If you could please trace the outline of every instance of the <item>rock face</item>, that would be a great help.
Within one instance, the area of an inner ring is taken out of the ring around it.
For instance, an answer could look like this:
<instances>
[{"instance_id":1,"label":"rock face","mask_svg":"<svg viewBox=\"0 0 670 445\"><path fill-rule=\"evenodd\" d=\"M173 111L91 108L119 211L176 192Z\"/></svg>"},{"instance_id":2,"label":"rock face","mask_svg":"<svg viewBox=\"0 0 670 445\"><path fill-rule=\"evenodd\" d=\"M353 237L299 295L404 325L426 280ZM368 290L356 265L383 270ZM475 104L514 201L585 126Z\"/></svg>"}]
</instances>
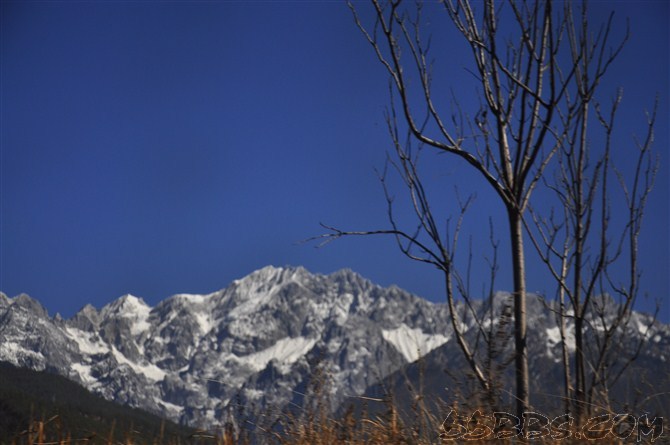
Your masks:
<instances>
[{"instance_id":1,"label":"rock face","mask_svg":"<svg viewBox=\"0 0 670 445\"><path fill-rule=\"evenodd\" d=\"M327 276L311 274L304 269L265 267L211 295L174 295L152 308L139 298L128 294L97 310L89 304L68 321L50 318L40 303L24 295L0 302L0 360L39 370L48 369L77 381L104 397L160 414L174 420L205 427L217 424L232 407L240 404L260 410L270 404L281 407L294 400L318 365L333 379L331 401L335 405L347 396L363 393L367 387L428 351L448 341L450 331L444 306L433 304L394 287L383 289L346 269Z\"/></svg>"},{"instance_id":2,"label":"rock face","mask_svg":"<svg viewBox=\"0 0 670 445\"><path fill-rule=\"evenodd\" d=\"M126 295L98 310L88 304L69 320L49 316L40 303L24 294L10 299L0 293L0 360L38 370L46 369L79 382L92 391L112 400L150 411L179 422L201 427L215 427L240 406L257 413L301 403L310 379L320 373L327 373L330 383L328 396L333 408L350 396L359 395L423 356L444 361L459 356L446 306L429 302L395 287L382 288L346 269L329 275L312 274L302 268L278 268L269 266L253 273L222 290L208 295L175 295L152 307L136 296ZM536 337L531 367L558 360L561 349L556 340L555 321L537 307L531 327ZM662 360L670 342L670 328L657 324L651 331L634 334L647 336L652 347L645 357L651 357L655 363ZM475 325L465 317L463 329L470 330ZM647 316L636 315L642 327Z\"/></svg>"}]
</instances>

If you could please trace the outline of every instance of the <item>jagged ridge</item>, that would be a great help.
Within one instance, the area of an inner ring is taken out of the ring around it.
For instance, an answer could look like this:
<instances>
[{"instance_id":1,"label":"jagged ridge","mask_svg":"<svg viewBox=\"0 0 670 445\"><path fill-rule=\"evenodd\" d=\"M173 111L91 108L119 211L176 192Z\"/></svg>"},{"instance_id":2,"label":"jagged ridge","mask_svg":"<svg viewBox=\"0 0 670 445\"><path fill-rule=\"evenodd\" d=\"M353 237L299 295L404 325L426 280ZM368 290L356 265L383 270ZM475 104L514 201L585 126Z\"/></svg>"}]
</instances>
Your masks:
<instances>
[{"instance_id":1,"label":"jagged ridge","mask_svg":"<svg viewBox=\"0 0 670 445\"><path fill-rule=\"evenodd\" d=\"M303 385L317 362L324 363L333 379L333 404L348 396L363 392L365 388L424 353L448 341L449 331L443 306L432 304L395 287L381 288L347 269L326 276L313 274L300 267L266 267L232 283L229 287L208 295L175 295L151 307L138 297L126 295L97 310L88 304L69 320L51 318L38 302L25 295L2 301L0 359L37 370L47 369L77 381L105 397L193 425L210 426L221 421L234 402L254 404L258 410L269 404L280 407L294 398L296 389Z\"/></svg>"},{"instance_id":2,"label":"jagged ridge","mask_svg":"<svg viewBox=\"0 0 670 445\"><path fill-rule=\"evenodd\" d=\"M98 310L88 304L69 320L49 316L40 303L24 294L11 299L0 293L0 360L37 370L47 370L67 377L108 399L137 407L194 426L210 427L222 422L238 403L259 414L271 407L282 408L292 402L299 405L307 383L318 367L330 375L333 408L350 396L363 394L368 389L423 356L434 362L434 367L461 366L445 305L431 303L396 287L381 288L348 269L328 275L310 274L305 268L268 266L232 283L228 287L208 295L178 294L150 307L140 298L127 294ZM529 305L532 335L531 368L544 378L552 377L541 371L560 357L554 320L536 300ZM662 353L670 343L670 328L659 324L647 332L648 316L635 314L636 335L648 336L651 347L646 355L657 362L666 360ZM465 332L474 328L472 318L463 318ZM503 293L496 300L505 301ZM473 310L483 310L477 303Z\"/></svg>"}]
</instances>

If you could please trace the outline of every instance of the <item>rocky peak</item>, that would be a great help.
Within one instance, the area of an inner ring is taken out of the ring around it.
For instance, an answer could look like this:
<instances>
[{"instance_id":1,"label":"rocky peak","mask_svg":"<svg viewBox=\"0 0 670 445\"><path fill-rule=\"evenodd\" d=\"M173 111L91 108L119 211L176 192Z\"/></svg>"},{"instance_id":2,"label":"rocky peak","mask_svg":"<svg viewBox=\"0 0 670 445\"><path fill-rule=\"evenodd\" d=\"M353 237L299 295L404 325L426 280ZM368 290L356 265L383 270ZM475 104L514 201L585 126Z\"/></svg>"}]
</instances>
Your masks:
<instances>
[{"instance_id":1,"label":"rocky peak","mask_svg":"<svg viewBox=\"0 0 670 445\"><path fill-rule=\"evenodd\" d=\"M11 300L11 306L15 309L20 308L41 318L48 318L48 311L35 299L26 294L21 294Z\"/></svg>"},{"instance_id":2,"label":"rocky peak","mask_svg":"<svg viewBox=\"0 0 670 445\"><path fill-rule=\"evenodd\" d=\"M46 309L27 295L9 299L0 295L0 359L36 369L47 367L82 384L105 397L146 409L178 421L195 425L212 426L221 421L221 414L236 403L262 411L266 406L284 407L313 375L319 362L333 379L332 401L335 405L345 395L362 394L366 388L430 351L441 351L446 360L458 355L445 305L431 303L394 286L384 289L346 268L328 275L312 274L301 267L280 267L268 266L234 282L226 288L208 295L177 294L151 308L140 298L127 294L98 310L90 305L85 306L70 320L63 322L47 317ZM553 317L541 316L543 305L532 303L528 313L534 313L532 327L538 357L547 356L552 361L558 354L545 340L555 326ZM665 360L670 330L655 327L647 334L658 360ZM468 316L462 319L466 333L474 325ZM504 298L500 294L494 304L501 307ZM481 310L482 305L474 302L474 310Z\"/></svg>"},{"instance_id":3,"label":"rocky peak","mask_svg":"<svg viewBox=\"0 0 670 445\"><path fill-rule=\"evenodd\" d=\"M130 294L126 294L103 307L100 313L103 319L112 316L133 317L145 315L152 309L143 299Z\"/></svg>"},{"instance_id":4,"label":"rocky peak","mask_svg":"<svg viewBox=\"0 0 670 445\"><path fill-rule=\"evenodd\" d=\"M1 292L0 293L0 310L6 309L11 303L11 299L5 294Z\"/></svg>"},{"instance_id":5,"label":"rocky peak","mask_svg":"<svg viewBox=\"0 0 670 445\"><path fill-rule=\"evenodd\" d=\"M72 326L85 331L94 331L99 327L100 323L100 315L98 311L95 307L90 304L86 304L83 308L78 311L68 322Z\"/></svg>"}]
</instances>

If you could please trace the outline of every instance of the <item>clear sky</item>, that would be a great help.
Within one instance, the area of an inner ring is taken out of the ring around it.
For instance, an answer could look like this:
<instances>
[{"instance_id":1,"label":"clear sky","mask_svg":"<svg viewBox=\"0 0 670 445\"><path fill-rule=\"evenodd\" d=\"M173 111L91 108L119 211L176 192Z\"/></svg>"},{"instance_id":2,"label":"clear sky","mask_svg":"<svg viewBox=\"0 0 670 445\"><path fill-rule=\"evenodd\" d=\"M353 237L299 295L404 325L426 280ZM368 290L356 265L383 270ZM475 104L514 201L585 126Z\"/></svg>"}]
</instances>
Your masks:
<instances>
[{"instance_id":1,"label":"clear sky","mask_svg":"<svg viewBox=\"0 0 670 445\"><path fill-rule=\"evenodd\" d=\"M341 239L321 249L299 241L322 232L319 221L353 230L387 227L385 203L374 169L381 168L390 145L382 114L388 103L386 75L357 29L344 2L84 2L52 1L6 2L1 3L0 156L0 290L11 296L24 292L42 301L50 312L70 316L87 302L99 307L127 292L154 304L175 293L210 293L265 265L302 265L314 272L328 273L346 266L383 285L396 284L436 302L444 299L440 276L427 266L411 263L398 252L392 239ZM625 88L617 139L629 147L632 133L643 134L644 110L651 108L656 93L661 96L655 148L663 160L658 181L650 202L641 247L645 292L664 301L662 319L670 322L668 214L668 3L664 1L628 2L593 2L593 14L602 20L610 8L616 9L615 25L621 26L629 16L632 37L602 88L614 95L617 86ZM497 235L503 238L505 223L500 205L482 189L466 222L480 262L485 252L489 216L495 221ZM464 193L480 186L456 165L436 158L432 175L448 201L457 182ZM466 103L472 99L464 66L458 61L468 53L461 46L442 54L454 59L452 87ZM553 295L553 286L531 257L529 268L529 289ZM510 289L509 270L502 263L497 288ZM472 278L479 287L488 273L480 266ZM369 4L358 3L364 16L369 17ZM617 154L619 163L627 164L626 154Z\"/></svg>"}]
</instances>

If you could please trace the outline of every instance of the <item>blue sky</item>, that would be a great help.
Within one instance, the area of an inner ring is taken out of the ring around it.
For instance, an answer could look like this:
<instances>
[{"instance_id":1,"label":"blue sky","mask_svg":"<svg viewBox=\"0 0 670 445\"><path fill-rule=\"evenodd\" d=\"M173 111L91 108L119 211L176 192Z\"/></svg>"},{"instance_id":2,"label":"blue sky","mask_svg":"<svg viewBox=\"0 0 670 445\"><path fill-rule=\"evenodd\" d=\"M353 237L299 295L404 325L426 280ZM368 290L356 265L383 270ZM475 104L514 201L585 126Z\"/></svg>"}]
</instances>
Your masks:
<instances>
[{"instance_id":1,"label":"blue sky","mask_svg":"<svg viewBox=\"0 0 670 445\"><path fill-rule=\"evenodd\" d=\"M348 8L341 2L3 2L1 11L0 246L0 290L11 296L24 291L43 302L50 312L70 316L87 302L99 307L128 292L153 304L175 293L210 293L264 265L302 265L314 272L328 273L346 266L381 284L396 284L434 301L443 301L442 281L436 271L403 258L390 238L345 239L319 249L299 241L322 232L319 221L353 230L387 227L385 202L374 169L381 168L390 145L382 114L388 104L387 77L355 26ZM612 94L619 85L625 89L618 133L623 141L643 132L644 114L658 92L661 104L655 147L662 157L662 167L645 222L642 246L645 292L664 300L662 319L670 320L668 265L668 5L665 1L593 3L594 14L603 19L608 8L617 8L616 24L630 18L632 37L602 88ZM457 165L437 158L431 168L437 189L477 190L477 201L466 222L480 260L485 253L489 217L493 217L497 235L503 238L505 223L500 205ZM461 46L448 55L454 59L453 82L468 105L468 75L459 61L468 54ZM553 286L531 260L529 289L553 295ZM497 288L510 288L509 270L502 264ZM482 284L488 275L481 266L472 281ZM365 17L369 11L368 4L360 4Z\"/></svg>"}]
</instances>

